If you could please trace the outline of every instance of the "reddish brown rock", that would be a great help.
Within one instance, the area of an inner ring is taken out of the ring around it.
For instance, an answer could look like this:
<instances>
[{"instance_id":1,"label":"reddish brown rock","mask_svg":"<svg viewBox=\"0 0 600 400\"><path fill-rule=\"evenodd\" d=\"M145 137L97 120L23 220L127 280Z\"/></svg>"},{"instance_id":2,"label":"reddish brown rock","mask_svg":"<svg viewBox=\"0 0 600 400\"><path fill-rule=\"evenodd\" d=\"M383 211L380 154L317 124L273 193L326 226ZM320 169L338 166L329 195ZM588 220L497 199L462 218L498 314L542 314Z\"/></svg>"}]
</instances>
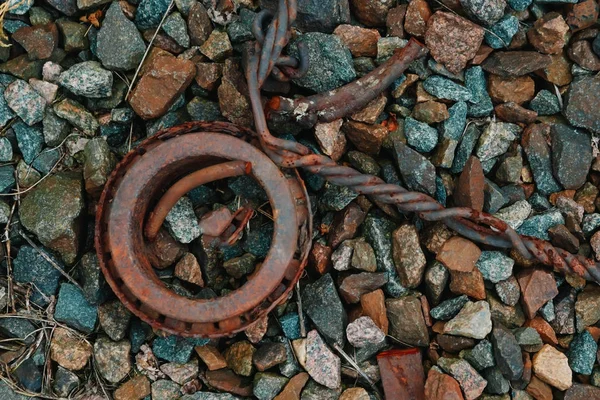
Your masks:
<instances>
[{"instance_id":1,"label":"reddish brown rock","mask_svg":"<svg viewBox=\"0 0 600 400\"><path fill-rule=\"evenodd\" d=\"M341 211L337 212L335 216L329 232L328 239L330 246L335 249L345 240L354 238L358 228L364 220L366 214L357 203L352 202L345 208Z\"/></svg>"},{"instance_id":2,"label":"reddish brown rock","mask_svg":"<svg viewBox=\"0 0 600 400\"><path fill-rule=\"evenodd\" d=\"M454 193L454 199L457 206L460 206L472 208L478 211L482 211L484 202L484 173L480 162L478 158L474 156L471 156L466 163L460 176L459 177Z\"/></svg>"},{"instance_id":3,"label":"reddish brown rock","mask_svg":"<svg viewBox=\"0 0 600 400\"><path fill-rule=\"evenodd\" d=\"M58 44L58 30L56 24L52 23L42 25L26 26L19 29L13 33L12 38L14 40L22 46L28 54L29 59L34 60L44 60L50 58Z\"/></svg>"},{"instance_id":4,"label":"reddish brown rock","mask_svg":"<svg viewBox=\"0 0 600 400\"><path fill-rule=\"evenodd\" d=\"M566 4L566 22L574 33L576 32L594 25L598 19L600 9L596 0L584 0L576 4Z\"/></svg>"},{"instance_id":5,"label":"reddish brown rock","mask_svg":"<svg viewBox=\"0 0 600 400\"><path fill-rule=\"evenodd\" d=\"M533 376L529 384L526 389L527 393L531 395L534 399L539 400L551 400L553 399L551 387L547 384L539 379L535 376Z\"/></svg>"},{"instance_id":6,"label":"reddish brown rock","mask_svg":"<svg viewBox=\"0 0 600 400\"><path fill-rule=\"evenodd\" d=\"M521 300L523 307L525 313L529 319L534 318L536 313L541 307L558 294L556 283L551 273L547 269L531 268L521 271L517 276L518 281L521 289Z\"/></svg>"},{"instance_id":7,"label":"reddish brown rock","mask_svg":"<svg viewBox=\"0 0 600 400\"><path fill-rule=\"evenodd\" d=\"M227 368L211 371L207 371L204 375L207 384L216 390L230 393L244 397L251 397L253 392L252 382L246 380L229 369Z\"/></svg>"},{"instance_id":8,"label":"reddish brown rock","mask_svg":"<svg viewBox=\"0 0 600 400\"><path fill-rule=\"evenodd\" d=\"M301 372L290 379L286 385L283 389L273 400L299 400L302 390L306 384L310 376L305 372Z\"/></svg>"},{"instance_id":9,"label":"reddish brown rock","mask_svg":"<svg viewBox=\"0 0 600 400\"><path fill-rule=\"evenodd\" d=\"M386 399L398 399L425 400L425 379L421 354L418 348L403 350L391 350L383 352L377 355L377 360Z\"/></svg>"},{"instance_id":10,"label":"reddish brown rock","mask_svg":"<svg viewBox=\"0 0 600 400\"><path fill-rule=\"evenodd\" d=\"M484 300L486 296L484 281L483 277L478 268L474 268L471 272L450 271L451 276L450 291L456 294L464 294L477 300Z\"/></svg>"},{"instance_id":11,"label":"reddish brown rock","mask_svg":"<svg viewBox=\"0 0 600 400\"><path fill-rule=\"evenodd\" d=\"M567 42L568 38L569 27L559 13L555 12L551 12L546 14L535 22L532 28L528 30L527 37L532 45L539 51L546 54L556 54L560 53Z\"/></svg>"},{"instance_id":12,"label":"reddish brown rock","mask_svg":"<svg viewBox=\"0 0 600 400\"><path fill-rule=\"evenodd\" d=\"M538 53L537 51L496 51L482 63L482 68L489 73L506 77L514 77L526 75L530 73L547 67L551 62L551 56Z\"/></svg>"},{"instance_id":13,"label":"reddish brown rock","mask_svg":"<svg viewBox=\"0 0 600 400\"><path fill-rule=\"evenodd\" d=\"M157 35L155 29L148 29L141 32L145 42L150 42L154 37L153 46L161 49L171 54L175 54L176 55L181 53L186 49L181 46L172 38L164 33L160 32Z\"/></svg>"},{"instance_id":14,"label":"reddish brown rock","mask_svg":"<svg viewBox=\"0 0 600 400\"><path fill-rule=\"evenodd\" d=\"M457 381L449 375L444 374L433 368L429 370L429 371L425 385L425 398L428 400L464 400L460 387Z\"/></svg>"},{"instance_id":15,"label":"reddish brown rock","mask_svg":"<svg viewBox=\"0 0 600 400\"><path fill-rule=\"evenodd\" d=\"M423 37L427 29L427 22L430 18L432 14L431 8L426 0L412 0L408 5L404 21L404 30L411 35L418 37Z\"/></svg>"},{"instance_id":16,"label":"reddish brown rock","mask_svg":"<svg viewBox=\"0 0 600 400\"><path fill-rule=\"evenodd\" d=\"M535 92L535 85L533 80L530 76L507 77L503 77L498 75L490 74L488 81L488 88L490 96L494 102L499 103L513 102L520 105L533 99Z\"/></svg>"},{"instance_id":17,"label":"reddish brown rock","mask_svg":"<svg viewBox=\"0 0 600 400\"><path fill-rule=\"evenodd\" d=\"M553 329L548 322L539 316L525 322L525 327L530 327L536 330L540 336L543 342L549 344L556 346L558 342L556 335Z\"/></svg>"},{"instance_id":18,"label":"reddish brown rock","mask_svg":"<svg viewBox=\"0 0 600 400\"><path fill-rule=\"evenodd\" d=\"M441 348L445 351L451 353L458 354L462 350L474 347L476 343L474 339L466 337L449 335L450 334L438 334L436 337L436 341ZM444 325L448 327L448 324Z\"/></svg>"},{"instance_id":19,"label":"reddish brown rock","mask_svg":"<svg viewBox=\"0 0 600 400\"><path fill-rule=\"evenodd\" d=\"M355 121L362 122L369 124L375 124L378 118L383 111L387 103L386 95L382 94L371 101L362 109L352 114L350 118Z\"/></svg>"},{"instance_id":20,"label":"reddish brown rock","mask_svg":"<svg viewBox=\"0 0 600 400\"><path fill-rule=\"evenodd\" d=\"M581 40L575 42L570 45L568 52L569 58L580 66L588 70L593 71L600 71L600 57L593 52L592 47L590 42L586 40Z\"/></svg>"},{"instance_id":21,"label":"reddish brown rock","mask_svg":"<svg viewBox=\"0 0 600 400\"><path fill-rule=\"evenodd\" d=\"M345 135L340 131L343 121L341 118L330 122L320 122L315 125L315 138L323 153L331 157L334 161L338 161L346 152L347 142Z\"/></svg>"},{"instance_id":22,"label":"reddish brown rock","mask_svg":"<svg viewBox=\"0 0 600 400\"><path fill-rule=\"evenodd\" d=\"M201 87L206 90L211 91L217 88L221 78L223 70L222 64L217 63L201 62L196 63L197 72L195 78L197 84Z\"/></svg>"},{"instance_id":23,"label":"reddish brown rock","mask_svg":"<svg viewBox=\"0 0 600 400\"><path fill-rule=\"evenodd\" d=\"M215 370L221 369L227 367L227 363L225 359L216 347L210 345L198 346L194 348L199 357L206 365L210 371Z\"/></svg>"},{"instance_id":24,"label":"reddish brown rock","mask_svg":"<svg viewBox=\"0 0 600 400\"><path fill-rule=\"evenodd\" d=\"M571 72L571 67L572 63L569 61L564 53L551 55L551 63L546 67L535 72L537 74L547 81L555 84L558 86L563 86L569 84L573 79Z\"/></svg>"},{"instance_id":25,"label":"reddish brown rock","mask_svg":"<svg viewBox=\"0 0 600 400\"><path fill-rule=\"evenodd\" d=\"M527 109L513 102L507 102L509 103L498 104L494 109L497 117L502 120L507 122L516 123L521 123L528 124L532 123L536 120L538 115L535 111Z\"/></svg>"},{"instance_id":26,"label":"reddish brown rock","mask_svg":"<svg viewBox=\"0 0 600 400\"><path fill-rule=\"evenodd\" d=\"M388 11L395 3L391 0L381 0L377 1L367 0L350 0L351 9L359 21L365 25L371 27L385 26Z\"/></svg>"},{"instance_id":27,"label":"reddish brown rock","mask_svg":"<svg viewBox=\"0 0 600 400\"><path fill-rule=\"evenodd\" d=\"M202 46L212 32L213 28L212 23L204 6L201 2L194 2L190 9L187 21L190 39L193 46Z\"/></svg>"},{"instance_id":28,"label":"reddish brown rock","mask_svg":"<svg viewBox=\"0 0 600 400\"><path fill-rule=\"evenodd\" d=\"M586 384L574 383L573 386L566 391L564 396L564 400L585 400L600 399L600 388L590 385Z\"/></svg>"},{"instance_id":29,"label":"reddish brown rock","mask_svg":"<svg viewBox=\"0 0 600 400\"><path fill-rule=\"evenodd\" d=\"M436 259L444 264L450 271L467 272L471 272L475 267L475 265L481 254L479 247L472 242L464 238L458 236L454 236L445 242L437 254Z\"/></svg>"},{"instance_id":30,"label":"reddish brown rock","mask_svg":"<svg viewBox=\"0 0 600 400\"><path fill-rule=\"evenodd\" d=\"M484 62L487 58L494 50L494 49L484 44L482 44L478 50L475 56L471 61L471 64L476 65L478 65Z\"/></svg>"},{"instance_id":31,"label":"reddish brown rock","mask_svg":"<svg viewBox=\"0 0 600 400\"><path fill-rule=\"evenodd\" d=\"M185 281L192 283L201 287L203 287L204 283L200 266L195 256L191 253L186 253L176 265L175 268L175 276Z\"/></svg>"},{"instance_id":32,"label":"reddish brown rock","mask_svg":"<svg viewBox=\"0 0 600 400\"><path fill-rule=\"evenodd\" d=\"M432 253L437 254L448 239L449 239L453 236L453 232L448 228L443 223L439 222L425 229L422 235L422 240L426 248Z\"/></svg>"},{"instance_id":33,"label":"reddish brown rock","mask_svg":"<svg viewBox=\"0 0 600 400\"><path fill-rule=\"evenodd\" d=\"M353 25L344 24L339 26L334 30L333 34L339 37L342 42L346 45L354 57L359 57L364 56L369 57L373 57L377 55L377 43L381 36L377 29L368 29Z\"/></svg>"},{"instance_id":34,"label":"reddish brown rock","mask_svg":"<svg viewBox=\"0 0 600 400\"><path fill-rule=\"evenodd\" d=\"M164 115L173 104L189 85L196 74L196 67L192 61L170 57L158 57L152 65L152 69L142 76L134 90L129 100L130 104L136 113L144 119L153 119Z\"/></svg>"},{"instance_id":35,"label":"reddish brown rock","mask_svg":"<svg viewBox=\"0 0 600 400\"><path fill-rule=\"evenodd\" d=\"M149 379L143 375L137 375L121 385L114 393L114 400L140 400L151 394L151 387Z\"/></svg>"},{"instance_id":36,"label":"reddish brown rock","mask_svg":"<svg viewBox=\"0 0 600 400\"><path fill-rule=\"evenodd\" d=\"M389 10L386 20L387 32L387 36L393 36L397 37L404 38L404 20L408 5L406 4L402 4Z\"/></svg>"},{"instance_id":37,"label":"reddish brown rock","mask_svg":"<svg viewBox=\"0 0 600 400\"><path fill-rule=\"evenodd\" d=\"M220 109L224 117L236 124L244 126L253 126L254 120L252 115L246 82L241 70L240 64L232 59L227 59L224 64L222 82L217 91L218 95Z\"/></svg>"},{"instance_id":38,"label":"reddish brown rock","mask_svg":"<svg viewBox=\"0 0 600 400\"><path fill-rule=\"evenodd\" d=\"M449 113L445 104L435 101L428 101L419 103L413 108L412 117L420 121L430 124L438 123L443 121L449 118Z\"/></svg>"},{"instance_id":39,"label":"reddish brown rock","mask_svg":"<svg viewBox=\"0 0 600 400\"><path fill-rule=\"evenodd\" d=\"M389 322L387 316L387 312L385 304L385 296L381 288L376 290L362 295L360 299L360 304L362 311L362 315L370 317L373 321L386 335L388 334Z\"/></svg>"},{"instance_id":40,"label":"reddish brown rock","mask_svg":"<svg viewBox=\"0 0 600 400\"><path fill-rule=\"evenodd\" d=\"M370 125L365 123L354 121L347 121L342 126L343 131L351 142L355 145L358 150L368 154L375 155L379 153L383 141L388 134L388 131L386 127L379 125Z\"/></svg>"},{"instance_id":41,"label":"reddish brown rock","mask_svg":"<svg viewBox=\"0 0 600 400\"><path fill-rule=\"evenodd\" d=\"M165 269L172 265L182 257L186 252L186 248L180 243L174 240L172 236L165 230L161 228L155 240L148 245L146 253L152 266L158 269Z\"/></svg>"},{"instance_id":42,"label":"reddish brown rock","mask_svg":"<svg viewBox=\"0 0 600 400\"><path fill-rule=\"evenodd\" d=\"M441 11L437 11L428 21L428 25L425 37L425 42L430 51L432 56L437 62L443 64L451 73L458 73L465 68L468 61L475 57L483 39L484 33L482 28L468 20L457 15Z\"/></svg>"},{"instance_id":43,"label":"reddish brown rock","mask_svg":"<svg viewBox=\"0 0 600 400\"><path fill-rule=\"evenodd\" d=\"M342 279L338 289L341 296L346 302L351 304L359 302L362 295L374 291L387 283L388 278L386 273L374 273L365 272L357 274L352 274Z\"/></svg>"},{"instance_id":44,"label":"reddish brown rock","mask_svg":"<svg viewBox=\"0 0 600 400\"><path fill-rule=\"evenodd\" d=\"M331 260L332 248L316 241L313 245L308 258L308 264L317 272L321 275L327 273L331 266Z\"/></svg>"}]
</instances>

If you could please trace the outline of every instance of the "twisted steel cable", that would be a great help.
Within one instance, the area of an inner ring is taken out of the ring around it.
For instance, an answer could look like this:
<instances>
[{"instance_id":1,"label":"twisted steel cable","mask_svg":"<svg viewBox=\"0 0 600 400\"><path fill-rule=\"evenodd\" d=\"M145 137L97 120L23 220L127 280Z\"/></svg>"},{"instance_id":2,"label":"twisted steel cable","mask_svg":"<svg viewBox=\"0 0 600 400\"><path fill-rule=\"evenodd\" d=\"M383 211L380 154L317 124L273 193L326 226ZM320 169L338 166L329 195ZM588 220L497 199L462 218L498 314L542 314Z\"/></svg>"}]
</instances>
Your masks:
<instances>
[{"instance_id":1,"label":"twisted steel cable","mask_svg":"<svg viewBox=\"0 0 600 400\"><path fill-rule=\"evenodd\" d=\"M446 208L427 194L410 191L399 185L389 184L376 176L361 173L350 167L339 165L329 157L315 154L308 148L296 142L274 137L269 131L259 91L268 75L283 81L303 75L308 67L307 49L300 41L298 45L300 61L280 54L290 39L289 27L294 23L296 12L296 0L279 0L278 14L274 19L268 11L259 14L253 27L256 43L247 56L246 75L256 130L263 150L281 168L302 168L311 173L320 175L333 184L348 187L360 194L366 195L379 202L395 205L403 212L413 212L426 221L441 221L457 233L476 242L504 249L514 249L526 260L536 260L563 273L575 274L588 280L600 283L600 264L591 259L570 253L538 238L520 235L505 222L490 214L463 207ZM390 72L381 66L370 74L371 80L363 78L363 82L372 83L371 92L364 95L350 107L363 106L403 73L409 63L426 54L426 50L417 40L412 39L392 63L397 68ZM332 120L342 116L336 108L336 99L347 97L357 88L355 82L333 92L312 96L307 100L296 101L293 105L306 104L318 111L325 120ZM265 35L262 31L267 18L272 18Z\"/></svg>"}]
</instances>

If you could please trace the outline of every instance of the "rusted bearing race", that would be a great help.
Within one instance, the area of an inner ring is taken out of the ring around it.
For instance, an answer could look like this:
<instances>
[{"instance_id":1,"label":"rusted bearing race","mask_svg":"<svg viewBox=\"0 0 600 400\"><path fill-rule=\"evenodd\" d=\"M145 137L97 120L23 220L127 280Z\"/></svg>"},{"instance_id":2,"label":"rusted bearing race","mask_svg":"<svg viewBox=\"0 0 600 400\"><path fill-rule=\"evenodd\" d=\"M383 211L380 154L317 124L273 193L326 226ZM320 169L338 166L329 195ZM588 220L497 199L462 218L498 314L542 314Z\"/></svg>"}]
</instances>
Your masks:
<instances>
[{"instance_id":1,"label":"rusted bearing race","mask_svg":"<svg viewBox=\"0 0 600 400\"><path fill-rule=\"evenodd\" d=\"M125 157L111 175L99 202L96 220L96 247L102 271L113 291L128 309L153 327L169 333L191 337L217 337L231 335L246 329L266 314L287 297L302 273L310 247L310 207L304 187L299 178L286 176L264 153L244 140L231 136L249 132L229 123L205 123L200 125L207 132L189 132L181 128L173 128L149 138ZM144 227L149 213L165 191L181 178L201 168L233 160L248 162L252 165L251 175L265 190L273 211L274 229L271 246L263 262L241 287L221 297L210 299L193 299L177 294L166 287L156 275L148 258Z\"/></svg>"}]
</instances>

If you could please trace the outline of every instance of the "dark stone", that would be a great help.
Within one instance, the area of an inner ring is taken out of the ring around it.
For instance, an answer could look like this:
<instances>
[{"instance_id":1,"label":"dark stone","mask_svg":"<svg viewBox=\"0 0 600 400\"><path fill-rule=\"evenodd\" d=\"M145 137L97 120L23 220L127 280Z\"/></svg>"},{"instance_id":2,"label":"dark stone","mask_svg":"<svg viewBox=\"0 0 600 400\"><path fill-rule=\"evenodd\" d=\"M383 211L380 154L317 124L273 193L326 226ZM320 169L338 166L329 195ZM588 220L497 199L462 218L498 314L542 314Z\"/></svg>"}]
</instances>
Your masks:
<instances>
[{"instance_id":1,"label":"dark stone","mask_svg":"<svg viewBox=\"0 0 600 400\"><path fill-rule=\"evenodd\" d=\"M7 318L0 318L0 333L4 336L10 338L17 338L23 341L26 345L30 345L34 343L36 339L35 334L36 328L28 319L20 318L9 317Z\"/></svg>"},{"instance_id":2,"label":"dark stone","mask_svg":"<svg viewBox=\"0 0 600 400\"><path fill-rule=\"evenodd\" d=\"M499 367L493 367L482 371L481 375L487 382L485 392L492 394L502 394L507 393L510 389L510 384L508 380L504 377Z\"/></svg>"},{"instance_id":3,"label":"dark stone","mask_svg":"<svg viewBox=\"0 0 600 400\"><path fill-rule=\"evenodd\" d=\"M42 254L32 247L28 246L21 246L17 256L14 260L14 277L16 282L25 284L32 283L35 288L32 293L31 300L40 305L44 305L48 304L50 296L54 296L57 291L59 282L62 276L61 274ZM59 267L64 268L61 262L59 261L46 250L42 248L41 251L44 251L48 257L56 263Z\"/></svg>"},{"instance_id":4,"label":"dark stone","mask_svg":"<svg viewBox=\"0 0 600 400\"><path fill-rule=\"evenodd\" d=\"M136 11L135 22L139 29L147 29L154 28L158 25L169 6L169 0L141 0Z\"/></svg>"},{"instance_id":5,"label":"dark stone","mask_svg":"<svg viewBox=\"0 0 600 400\"><path fill-rule=\"evenodd\" d=\"M586 128L596 133L600 133L600 114L596 112L600 107L600 74L593 76L585 76L576 80L570 85L565 98L564 112L566 117L573 126Z\"/></svg>"},{"instance_id":6,"label":"dark stone","mask_svg":"<svg viewBox=\"0 0 600 400\"><path fill-rule=\"evenodd\" d=\"M47 3L54 8L64 14L68 16L72 16L74 14L78 11L76 0L47 0Z\"/></svg>"},{"instance_id":7,"label":"dark stone","mask_svg":"<svg viewBox=\"0 0 600 400\"><path fill-rule=\"evenodd\" d=\"M572 387L567 390L564 395L564 400L588 400L600 398L600 388L590 385L583 384L579 383L574 383Z\"/></svg>"},{"instance_id":8,"label":"dark stone","mask_svg":"<svg viewBox=\"0 0 600 400\"><path fill-rule=\"evenodd\" d=\"M423 192L434 195L436 191L436 184L435 180L436 174L435 168L431 162L425 157L398 140L394 141L395 155L402 178L408 188L412 190Z\"/></svg>"},{"instance_id":9,"label":"dark stone","mask_svg":"<svg viewBox=\"0 0 600 400\"><path fill-rule=\"evenodd\" d=\"M460 3L467 14L477 21L487 26L490 26L497 22L503 15L506 4L506 0L460 0Z\"/></svg>"},{"instance_id":10,"label":"dark stone","mask_svg":"<svg viewBox=\"0 0 600 400\"><path fill-rule=\"evenodd\" d=\"M299 0L297 6L297 14L296 25L301 31L306 32L315 31L329 33L333 31L338 25L350 22L350 9L348 0L325 0L316 2L313 0ZM261 8L265 8L274 11L277 9L277 0L260 0Z\"/></svg>"},{"instance_id":11,"label":"dark stone","mask_svg":"<svg viewBox=\"0 0 600 400\"><path fill-rule=\"evenodd\" d=\"M197 338L186 338L173 335L170 335L165 337L158 337L153 341L152 349L156 357L158 357L167 361L181 364L185 364L189 361L195 346L202 346L208 343L209 339Z\"/></svg>"},{"instance_id":12,"label":"dark stone","mask_svg":"<svg viewBox=\"0 0 600 400\"><path fill-rule=\"evenodd\" d=\"M83 294L75 285L68 283L63 283L60 288L58 299L56 306L55 317L57 321L62 322L85 333L91 333L95 326L97 319L97 308L87 302Z\"/></svg>"},{"instance_id":13,"label":"dark stone","mask_svg":"<svg viewBox=\"0 0 600 400\"><path fill-rule=\"evenodd\" d=\"M441 348L445 351L452 353L458 353L463 350L473 348L477 342L474 339L465 337L449 335L450 334L438 334L436 337L436 341Z\"/></svg>"},{"instance_id":14,"label":"dark stone","mask_svg":"<svg viewBox=\"0 0 600 400\"><path fill-rule=\"evenodd\" d=\"M552 163L554 174L565 189L577 189L585 183L592 161L592 150L590 137L585 132L578 132L566 125L558 124L551 125L550 133L552 141Z\"/></svg>"},{"instance_id":15,"label":"dark stone","mask_svg":"<svg viewBox=\"0 0 600 400\"><path fill-rule=\"evenodd\" d=\"M547 137L550 132L550 126L543 124L535 124L529 126L524 133L521 141L536 183L537 189L543 194L548 195L561 190L561 186L557 183L552 174L552 164L550 156L550 148L547 143ZM563 163L567 163L566 159Z\"/></svg>"},{"instance_id":16,"label":"dark stone","mask_svg":"<svg viewBox=\"0 0 600 400\"><path fill-rule=\"evenodd\" d=\"M302 292L302 300L304 309L319 331L330 344L337 344L343 347L345 340L345 328L347 321L347 316L330 274L325 274L318 280L311 284L307 284Z\"/></svg>"},{"instance_id":17,"label":"dark stone","mask_svg":"<svg viewBox=\"0 0 600 400\"><path fill-rule=\"evenodd\" d=\"M495 323L491 336L491 341L493 345L496 364L502 373L507 379L512 380L520 379L523 373L524 367L523 359L521 353L521 349L513 333L499 323Z\"/></svg>"},{"instance_id":18,"label":"dark stone","mask_svg":"<svg viewBox=\"0 0 600 400\"><path fill-rule=\"evenodd\" d=\"M429 345L429 333L424 318L420 300L414 296L407 296L397 299L387 299L386 305L389 323L389 335L411 346L420 346L424 347Z\"/></svg>"},{"instance_id":19,"label":"dark stone","mask_svg":"<svg viewBox=\"0 0 600 400\"><path fill-rule=\"evenodd\" d=\"M566 335L575 333L575 307L576 293L574 289L572 291L567 285L563 285L558 295L554 298L555 312L555 319L549 323L557 335Z\"/></svg>"},{"instance_id":20,"label":"dark stone","mask_svg":"<svg viewBox=\"0 0 600 400\"><path fill-rule=\"evenodd\" d=\"M373 291L386 284L388 280L387 274L383 272L374 273L364 272L357 274L352 274L342 279L339 287L339 291L344 300L348 303L358 303L362 295Z\"/></svg>"},{"instance_id":21,"label":"dark stone","mask_svg":"<svg viewBox=\"0 0 600 400\"><path fill-rule=\"evenodd\" d=\"M511 51L509 52L495 52L482 63L482 68L487 72L505 77L516 76L522 76L549 66L552 60L550 56L541 54L535 51Z\"/></svg>"},{"instance_id":22,"label":"dark stone","mask_svg":"<svg viewBox=\"0 0 600 400\"><path fill-rule=\"evenodd\" d=\"M33 358L27 358L15 369L13 373L16 378L23 387L28 390L32 392L39 392L42 387L42 375L40 370L35 364Z\"/></svg>"}]
</instances>

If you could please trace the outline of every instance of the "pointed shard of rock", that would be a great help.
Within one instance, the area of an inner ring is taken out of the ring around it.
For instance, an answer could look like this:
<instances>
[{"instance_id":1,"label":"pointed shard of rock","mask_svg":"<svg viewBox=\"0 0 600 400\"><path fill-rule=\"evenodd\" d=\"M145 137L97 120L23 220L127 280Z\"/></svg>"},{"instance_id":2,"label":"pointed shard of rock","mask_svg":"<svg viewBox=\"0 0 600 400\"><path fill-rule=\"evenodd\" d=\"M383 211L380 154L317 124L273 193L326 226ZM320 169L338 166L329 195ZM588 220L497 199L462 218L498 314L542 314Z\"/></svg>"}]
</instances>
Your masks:
<instances>
[{"instance_id":1,"label":"pointed shard of rock","mask_svg":"<svg viewBox=\"0 0 600 400\"><path fill-rule=\"evenodd\" d=\"M537 311L550 300L552 300L558 293L556 283L551 273L544 269L533 268L529 269L525 269L519 273L517 277L521 290L521 299L524 310L529 319L534 318Z\"/></svg>"},{"instance_id":2,"label":"pointed shard of rock","mask_svg":"<svg viewBox=\"0 0 600 400\"><path fill-rule=\"evenodd\" d=\"M337 389L341 384L341 360L330 350L316 330L313 330L308 333L306 340L306 369L310 376L318 383L331 389Z\"/></svg>"}]
</instances>

